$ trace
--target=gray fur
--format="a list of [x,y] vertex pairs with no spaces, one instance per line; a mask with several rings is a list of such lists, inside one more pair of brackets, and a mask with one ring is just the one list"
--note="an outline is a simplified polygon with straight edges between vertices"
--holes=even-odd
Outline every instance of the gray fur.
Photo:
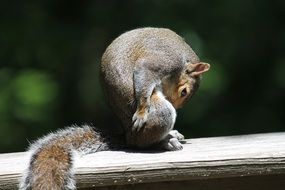
[[[161,88],[163,78],[170,78],[167,85],[171,86],[171,82],[175,86],[180,75],[186,64],[199,62],[199,58],[185,41],[181,37],[171,30],[163,28],[149,28],[137,29],[124,33],[113,41],[108,47],[103,55],[101,65],[101,75],[103,87],[110,106],[121,122],[126,134],[126,139],[131,145],[130,139],[135,138],[130,136],[136,135],[131,131],[137,131],[143,128],[149,121],[149,110],[151,106],[150,96],[155,88]],[[146,114],[142,117],[139,113],[139,109],[141,105],[146,105]],[[163,121],[166,117],[157,117],[155,118]],[[135,106],[131,105],[131,102],[134,102]]]

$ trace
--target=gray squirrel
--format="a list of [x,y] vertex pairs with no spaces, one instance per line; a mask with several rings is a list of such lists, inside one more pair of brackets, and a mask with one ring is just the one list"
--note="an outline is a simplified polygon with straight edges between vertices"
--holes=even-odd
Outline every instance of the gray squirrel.
[[123,148],[157,148],[163,150],[181,150],[182,146],[179,141],[184,139],[183,135],[173,129],[176,118],[176,110],[184,105],[192,96],[197,91],[202,74],[210,69],[210,64],[200,62],[198,57],[191,48],[181,37],[171,30],[163,28],[153,28],[149,27],[132,30],[121,35],[112,42],[108,47],[102,57],[100,73],[102,86],[109,105],[122,124],[124,131],[123,136],[113,136],[105,132],[100,131],[92,126],[73,126],[50,134],[38,140],[31,145],[29,152],[31,153],[29,164],[20,182],[19,189],[24,190],[38,190],[45,189],[62,190],[66,189],[71,190],[76,189],[73,170],[74,153],[87,154],[105,150],[111,150]]

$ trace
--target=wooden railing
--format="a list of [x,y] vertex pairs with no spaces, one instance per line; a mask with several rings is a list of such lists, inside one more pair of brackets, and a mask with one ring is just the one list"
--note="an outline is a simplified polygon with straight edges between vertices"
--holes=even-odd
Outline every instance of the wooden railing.
[[[75,170],[78,189],[121,189],[145,190],[160,189],[170,190],[174,189],[206,190],[227,189],[233,190],[244,189],[285,189],[285,132],[273,133],[236,136],[192,139],[188,139],[182,151],[168,152],[161,152],[145,151],[141,152],[127,151],[110,151],[94,153],[75,159]],[[17,189],[18,181],[28,161],[28,153],[18,153],[0,154],[0,189]]]

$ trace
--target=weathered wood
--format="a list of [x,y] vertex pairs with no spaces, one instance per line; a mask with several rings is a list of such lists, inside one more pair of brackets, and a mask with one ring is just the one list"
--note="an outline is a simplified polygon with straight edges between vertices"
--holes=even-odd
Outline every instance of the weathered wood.
[[[102,189],[108,189],[108,186],[134,184],[125,188],[140,189],[148,187],[147,183],[152,183],[154,187],[163,187],[165,184],[172,183],[172,187],[178,181],[182,183],[196,184],[200,181],[215,182],[214,179],[233,180],[239,181],[239,178],[246,179],[252,179],[245,176],[255,176],[256,182],[263,182],[257,178],[272,178],[272,176],[280,176],[273,178],[277,180],[281,176],[285,177],[285,132],[282,133],[275,133],[235,136],[209,138],[189,139],[185,145],[183,151],[171,152],[143,152],[121,151],[112,151],[100,152],[88,155],[75,159],[75,169],[77,184],[79,188],[88,188],[101,186]],[[0,189],[16,189],[18,180],[28,161],[28,157],[27,153],[0,154]],[[119,188],[124,189],[124,185]]]
[[82,190],[115,190],[113,189],[120,190],[283,190],[285,185],[285,175],[267,175],[265,176],[250,176],[225,178],[205,179],[201,179],[182,181],[170,181],[162,182],[146,183],[125,185],[115,186],[104,186],[92,188],[87,188]]

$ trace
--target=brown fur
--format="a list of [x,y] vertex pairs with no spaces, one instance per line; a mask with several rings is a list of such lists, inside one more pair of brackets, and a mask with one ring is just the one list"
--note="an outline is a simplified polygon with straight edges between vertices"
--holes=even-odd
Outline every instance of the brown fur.
[[73,163],[73,154],[75,150],[79,153],[83,154],[88,153],[109,149],[111,143],[105,143],[105,139],[99,132],[95,132],[92,127],[86,126],[83,127],[71,127],[64,130],[60,130],[47,136],[40,139],[34,143],[31,147],[32,156],[30,162],[28,171],[23,178],[23,180],[20,186],[20,189],[30,189],[34,190],[49,189],[57,190],[70,189],[75,189],[72,170]]
[[[70,168],[71,163],[71,159],[68,151],[67,153],[64,148],[56,144],[49,147],[40,150],[36,156],[37,157],[34,163],[33,162],[33,167],[32,171],[34,172],[34,176],[38,176],[37,177],[34,181],[33,185],[31,187],[36,190],[39,189],[50,189],[59,190],[63,189],[61,187],[65,186],[66,181],[65,183],[67,176],[68,178],[68,173],[62,171],[68,171]],[[42,185],[45,184],[45,186]]]

